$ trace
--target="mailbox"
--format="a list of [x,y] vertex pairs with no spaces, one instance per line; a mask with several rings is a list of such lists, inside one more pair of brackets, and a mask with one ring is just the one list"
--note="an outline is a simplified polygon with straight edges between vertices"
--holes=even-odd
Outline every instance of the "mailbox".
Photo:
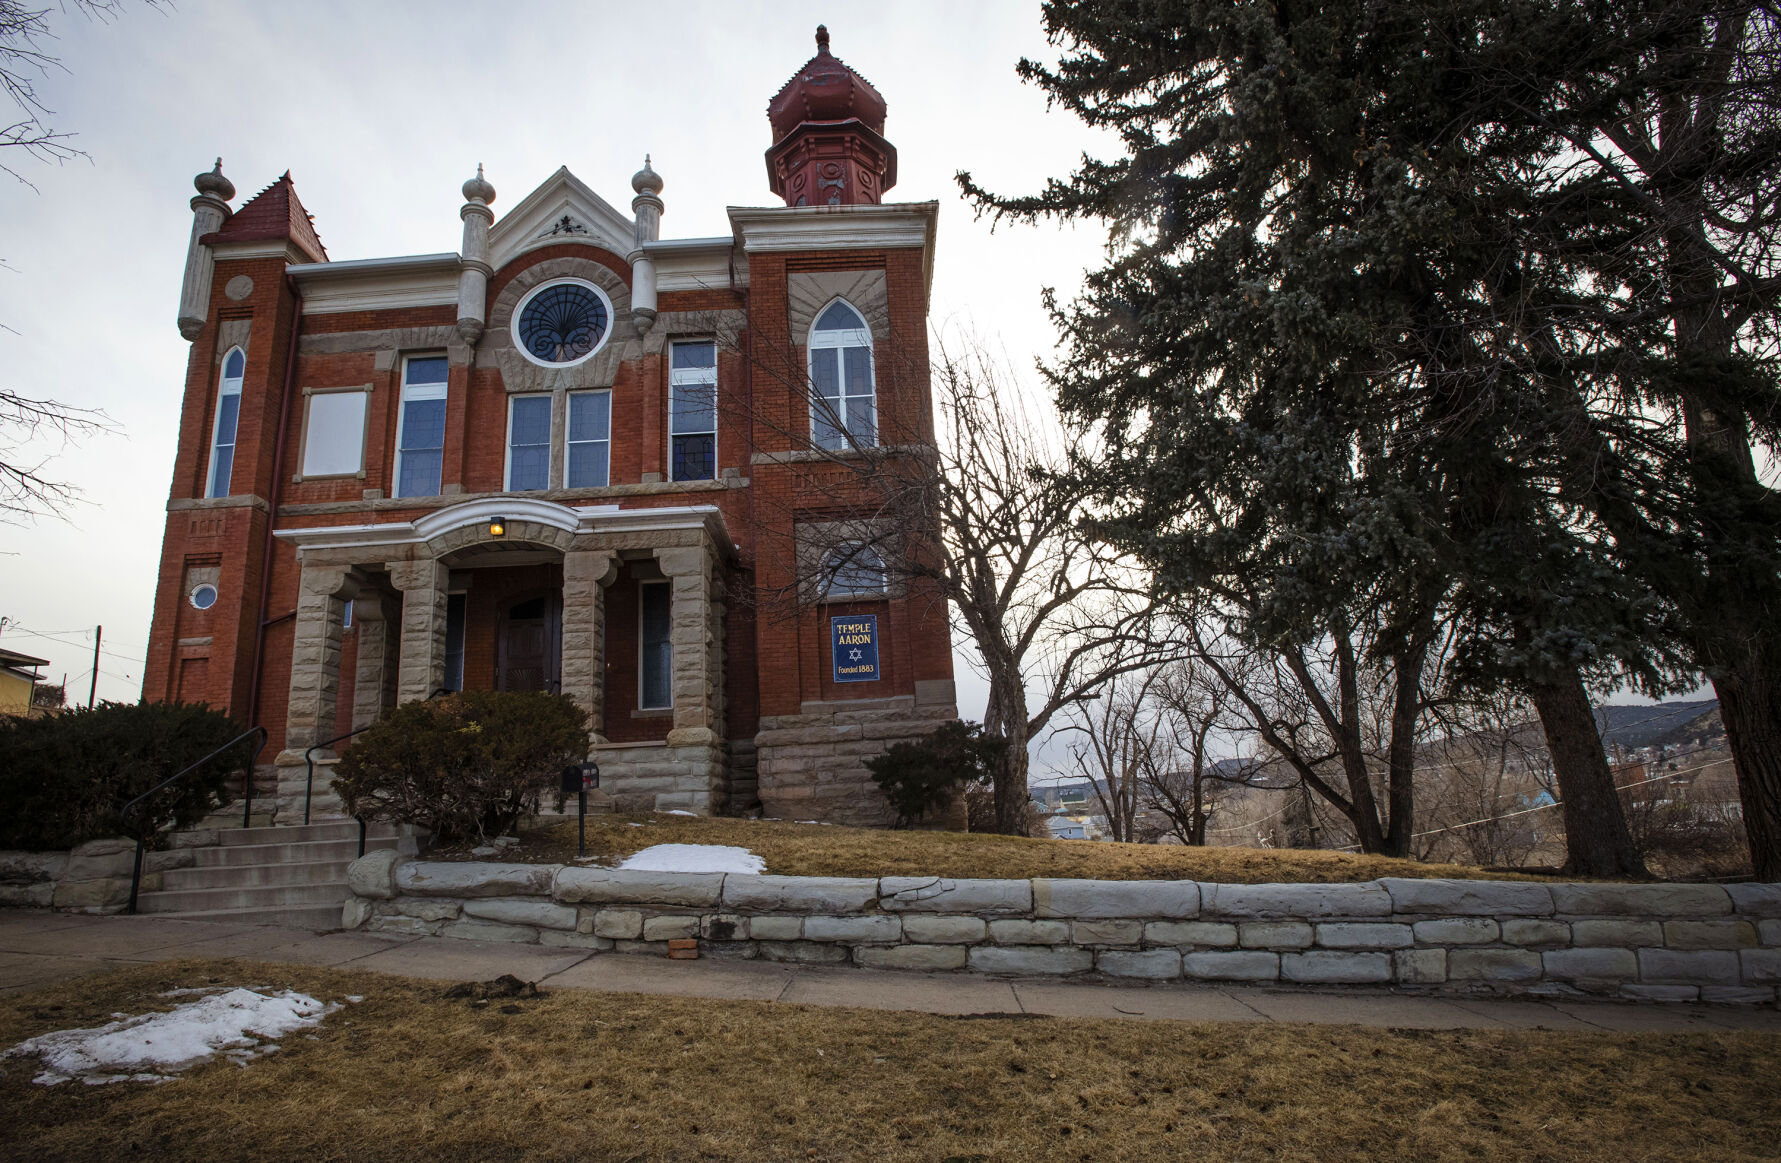
[[574,796],[580,794],[584,789],[583,765],[568,765],[561,770],[561,793],[566,796]]
[[600,785],[600,769],[598,763],[590,758],[582,762],[579,769],[582,789],[597,789]]

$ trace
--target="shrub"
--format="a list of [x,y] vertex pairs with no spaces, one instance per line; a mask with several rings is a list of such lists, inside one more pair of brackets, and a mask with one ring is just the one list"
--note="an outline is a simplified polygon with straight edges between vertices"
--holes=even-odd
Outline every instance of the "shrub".
[[92,709],[76,708],[54,717],[15,719],[0,723],[0,848],[62,850],[101,836],[134,835],[144,829],[150,839],[166,828],[189,826],[229,801],[229,776],[248,762],[249,743],[218,757],[143,803],[125,820],[117,813],[123,804],[242,733],[243,727],[205,704],[105,702]]
[[541,793],[558,788],[561,768],[581,761],[588,751],[586,713],[565,696],[536,692],[477,691],[400,705],[359,737],[336,765],[334,787],[349,812],[367,818],[420,825],[444,841],[491,838],[508,830],[523,812],[536,811]]
[[962,787],[989,782],[993,764],[1007,746],[1006,741],[997,736],[983,734],[978,724],[955,721],[943,724],[921,740],[898,742],[884,753],[866,761],[872,777],[897,814],[897,828],[909,827],[937,808],[948,804]]

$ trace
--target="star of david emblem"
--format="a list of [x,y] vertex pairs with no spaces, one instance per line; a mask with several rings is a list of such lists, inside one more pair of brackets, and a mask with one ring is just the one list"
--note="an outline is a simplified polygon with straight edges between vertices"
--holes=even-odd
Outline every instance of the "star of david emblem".
[[850,661],[859,661],[862,657],[862,651],[858,648],[853,648],[849,654]]

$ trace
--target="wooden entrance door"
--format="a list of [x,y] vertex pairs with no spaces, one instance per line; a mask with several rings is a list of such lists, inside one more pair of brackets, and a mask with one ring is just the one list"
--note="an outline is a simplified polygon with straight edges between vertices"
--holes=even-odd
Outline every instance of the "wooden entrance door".
[[560,611],[555,596],[540,596],[513,604],[503,611],[498,630],[496,688],[505,691],[557,690],[560,684]]

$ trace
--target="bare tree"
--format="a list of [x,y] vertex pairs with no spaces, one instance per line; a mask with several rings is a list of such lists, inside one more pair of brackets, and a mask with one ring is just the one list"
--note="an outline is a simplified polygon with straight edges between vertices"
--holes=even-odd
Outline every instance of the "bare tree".
[[1549,763],[1541,730],[1512,698],[1499,698],[1443,709],[1444,732],[1426,746],[1417,770],[1419,814],[1428,827],[1414,838],[1412,856],[1425,861],[1456,859],[1473,865],[1506,866],[1523,864],[1540,844],[1538,814],[1528,812],[1542,802],[1551,803]]
[[1412,832],[1416,749],[1429,707],[1438,633],[1432,603],[1414,596],[1398,608],[1363,609],[1332,618],[1320,639],[1285,640],[1262,647],[1242,643],[1240,632],[1246,624],[1242,603],[1230,600],[1202,602],[1183,629],[1195,659],[1223,682],[1247,728],[1295,773],[1306,787],[1342,814],[1363,852],[1407,856]]
[[[47,434],[59,437],[62,448],[81,437],[115,429],[103,411],[76,408],[52,399],[34,397],[0,386],[0,521],[19,522],[41,513],[61,516],[78,497],[78,488],[45,472],[55,452],[34,452],[31,446]],[[42,163],[62,163],[85,154],[69,143],[70,134],[53,129],[45,119],[52,114],[37,86],[38,79],[61,66],[59,60],[44,49],[44,41],[53,39],[49,11],[15,0],[0,0],[0,90],[16,109],[10,123],[0,125],[0,170],[28,186],[32,184],[9,160],[21,155]],[[74,9],[92,18],[106,20],[121,10],[122,0],[73,0]]]
[[1109,680],[1096,697],[1074,703],[1067,709],[1058,735],[1071,737],[1070,751],[1076,772],[1090,782],[1114,841],[1137,841],[1137,818],[1149,786],[1153,785],[1168,754],[1164,719],[1152,696],[1162,671],[1154,666],[1141,673],[1131,673]]
[[1213,733],[1231,728],[1230,708],[1234,700],[1230,691],[1206,665],[1188,658],[1169,665],[1162,673],[1155,689],[1172,745],[1172,755],[1141,791],[1145,806],[1170,821],[1170,831],[1186,846],[1205,846],[1209,817],[1220,792],[1245,781],[1250,764],[1240,762],[1229,773],[1210,755]]

